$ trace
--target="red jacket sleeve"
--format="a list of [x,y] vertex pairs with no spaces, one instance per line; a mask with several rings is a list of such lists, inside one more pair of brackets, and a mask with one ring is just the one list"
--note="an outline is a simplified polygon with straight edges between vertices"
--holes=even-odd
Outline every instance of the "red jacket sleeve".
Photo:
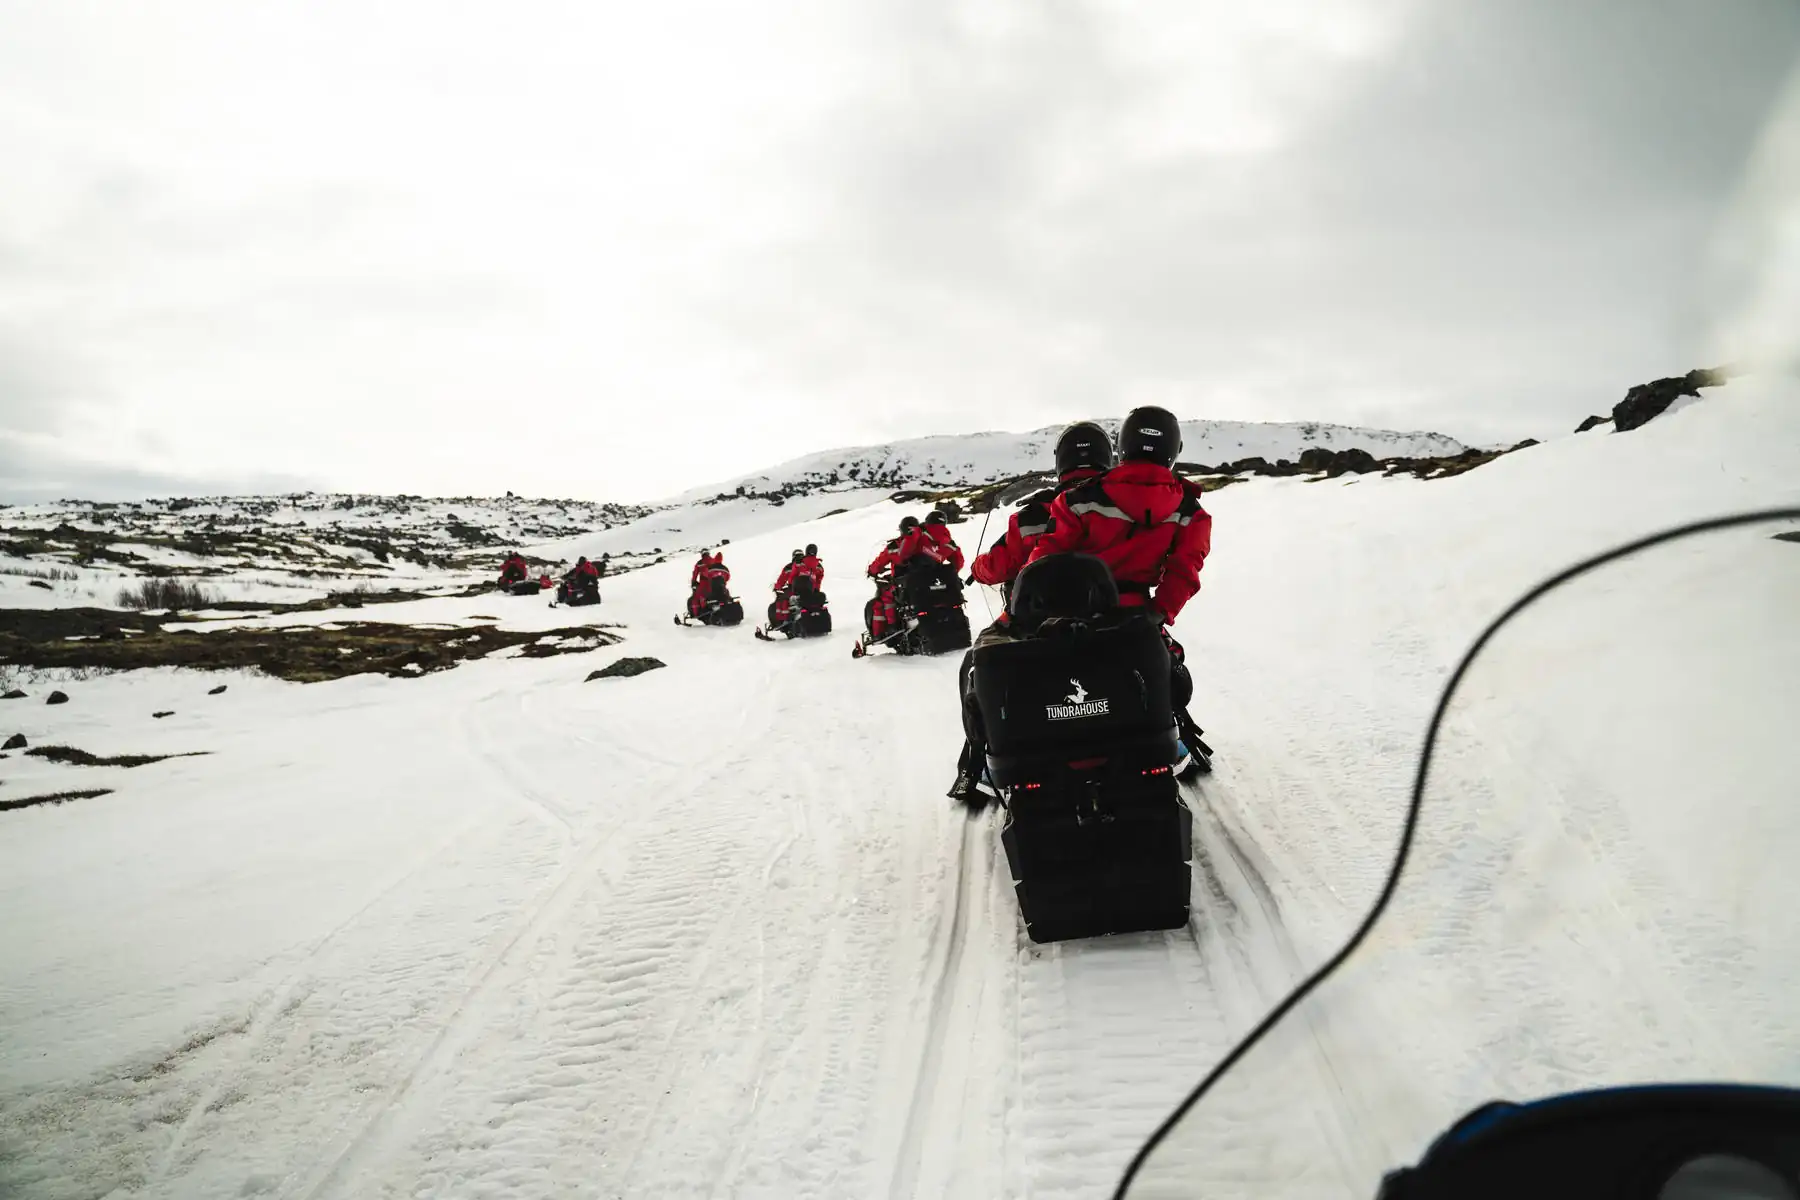
[[772,590],[781,592],[791,585],[793,573],[793,564],[790,563],[782,569]]
[[1082,518],[1071,511],[1068,501],[1069,492],[1057,496],[1050,506],[1049,515],[1050,527],[1036,543],[1027,562],[1034,562],[1050,555],[1075,551],[1084,544],[1086,533]]
[[889,548],[885,547],[869,565],[867,572],[870,576],[875,576],[894,565],[894,554]]
[[1011,515],[1005,532],[988,551],[977,556],[971,570],[977,582],[991,586],[997,586],[1010,582],[1023,567],[1026,555],[1020,531],[1022,510]]
[[1170,624],[1176,620],[1185,605],[1200,589],[1200,572],[1210,551],[1212,519],[1201,507],[1179,533],[1164,564],[1162,577],[1153,595],[1153,603],[1164,615]]

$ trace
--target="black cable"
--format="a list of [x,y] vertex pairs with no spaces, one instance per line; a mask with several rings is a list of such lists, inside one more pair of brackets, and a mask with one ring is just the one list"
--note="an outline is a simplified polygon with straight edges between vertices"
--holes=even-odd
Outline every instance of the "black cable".
[[1694,522],[1649,535],[1579,562],[1538,583],[1511,604],[1485,628],[1465,654],[1444,687],[1427,728],[1405,821],[1389,875],[1373,906],[1343,947],[1277,1005],[1183,1100],[1134,1155],[1113,1195],[1113,1200],[1126,1200],[1131,1185],[1149,1158],[1194,1106],[1281,1021],[1325,982],[1360,947],[1385,912],[1397,890],[1411,852],[1427,787],[1437,736],[1458,687],[1484,648],[1513,618],[1548,593],[1596,569],[1658,545],[1694,535],[1775,520],[1800,520],[1800,506],[1741,513]]

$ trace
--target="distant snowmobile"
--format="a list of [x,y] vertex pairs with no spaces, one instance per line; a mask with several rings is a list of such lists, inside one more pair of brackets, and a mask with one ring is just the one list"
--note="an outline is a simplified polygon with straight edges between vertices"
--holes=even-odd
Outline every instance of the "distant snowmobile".
[[[971,627],[964,608],[963,584],[954,566],[921,555],[897,566],[892,573],[876,577],[878,593],[865,608],[865,630],[851,651],[854,658],[862,658],[875,646],[883,646],[900,655],[936,655],[971,645]],[[875,632],[874,609],[876,605],[891,605],[892,623],[884,619],[881,633]]]
[[769,625],[755,628],[755,637],[771,642],[777,632],[789,639],[824,636],[832,631],[832,619],[826,594],[816,588],[810,574],[802,572],[792,574],[787,587],[769,607]]
[[553,604],[572,607],[597,605],[601,603],[599,587],[599,568],[584,556],[577,563],[563,578],[557,589]]

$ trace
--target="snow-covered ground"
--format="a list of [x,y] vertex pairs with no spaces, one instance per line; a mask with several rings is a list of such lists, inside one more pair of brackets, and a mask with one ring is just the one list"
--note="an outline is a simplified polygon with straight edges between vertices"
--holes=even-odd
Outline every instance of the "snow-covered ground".
[[[959,740],[952,660],[850,659],[866,563],[906,510],[869,491],[693,507],[657,532],[671,560],[608,581],[596,620],[623,624],[621,645],[575,657],[478,661],[416,680],[363,677],[299,686],[262,679],[159,671],[60,682],[72,702],[0,701],[4,732],[102,754],[206,752],[135,768],[65,766],[16,755],[0,763],[0,798],[96,786],[114,794],[0,816],[0,1193],[30,1197],[1084,1197],[1104,1195],[1145,1133],[1283,989],[1341,939],[1381,882],[1424,722],[1445,671],[1486,618],[1530,581],[1582,553],[1685,518],[1800,499],[1800,408],[1794,386],[1744,380],[1631,434],[1590,433],[1527,449],[1455,478],[1250,479],[1214,496],[1215,554],[1179,629],[1199,681],[1194,711],[1220,756],[1196,797],[1196,916],[1191,930],[1041,948],[1024,940],[992,824],[964,822],[943,800]],[[819,543],[840,632],[819,642],[760,644],[747,631],[675,628],[694,547],[722,541],[753,620],[791,547]],[[357,619],[568,623],[537,600],[486,596],[359,609]],[[1484,1061],[1418,1024],[1406,1032],[1479,1080],[1511,1081],[1504,1041]],[[1800,548],[1771,541],[1767,584],[1800,597]],[[623,655],[654,655],[669,666],[636,678],[582,682],[590,670]],[[588,554],[640,528],[546,543]],[[1634,633],[1625,616],[1588,630],[1596,647]],[[1766,625],[1798,609],[1767,603],[1744,611]],[[956,528],[973,547],[981,519]]]

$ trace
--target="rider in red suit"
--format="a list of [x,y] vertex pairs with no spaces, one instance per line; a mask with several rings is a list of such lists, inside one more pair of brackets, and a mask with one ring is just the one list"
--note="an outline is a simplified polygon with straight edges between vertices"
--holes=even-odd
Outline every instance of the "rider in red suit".
[[730,570],[723,562],[722,550],[714,555],[703,550],[691,574],[691,591],[688,609],[690,616],[697,616],[716,588],[722,592],[729,584]]
[[1181,447],[1180,423],[1167,410],[1150,406],[1131,412],[1119,434],[1120,464],[1102,476],[1064,491],[1049,507],[1050,526],[1031,551],[1030,562],[1057,553],[1079,552],[1099,556],[1113,572],[1125,606],[1147,606],[1165,624],[1173,623],[1200,586],[1199,574],[1210,551],[1211,517],[1200,504],[1201,488],[1174,475],[1173,467]]
[[1096,477],[1113,466],[1113,446],[1104,429],[1092,422],[1079,422],[1062,431],[1055,448],[1058,485],[1029,497],[1009,518],[1006,532],[973,561],[972,574],[975,582],[1008,589],[1029,560],[1038,541],[1049,531],[1050,504],[1065,490]]

